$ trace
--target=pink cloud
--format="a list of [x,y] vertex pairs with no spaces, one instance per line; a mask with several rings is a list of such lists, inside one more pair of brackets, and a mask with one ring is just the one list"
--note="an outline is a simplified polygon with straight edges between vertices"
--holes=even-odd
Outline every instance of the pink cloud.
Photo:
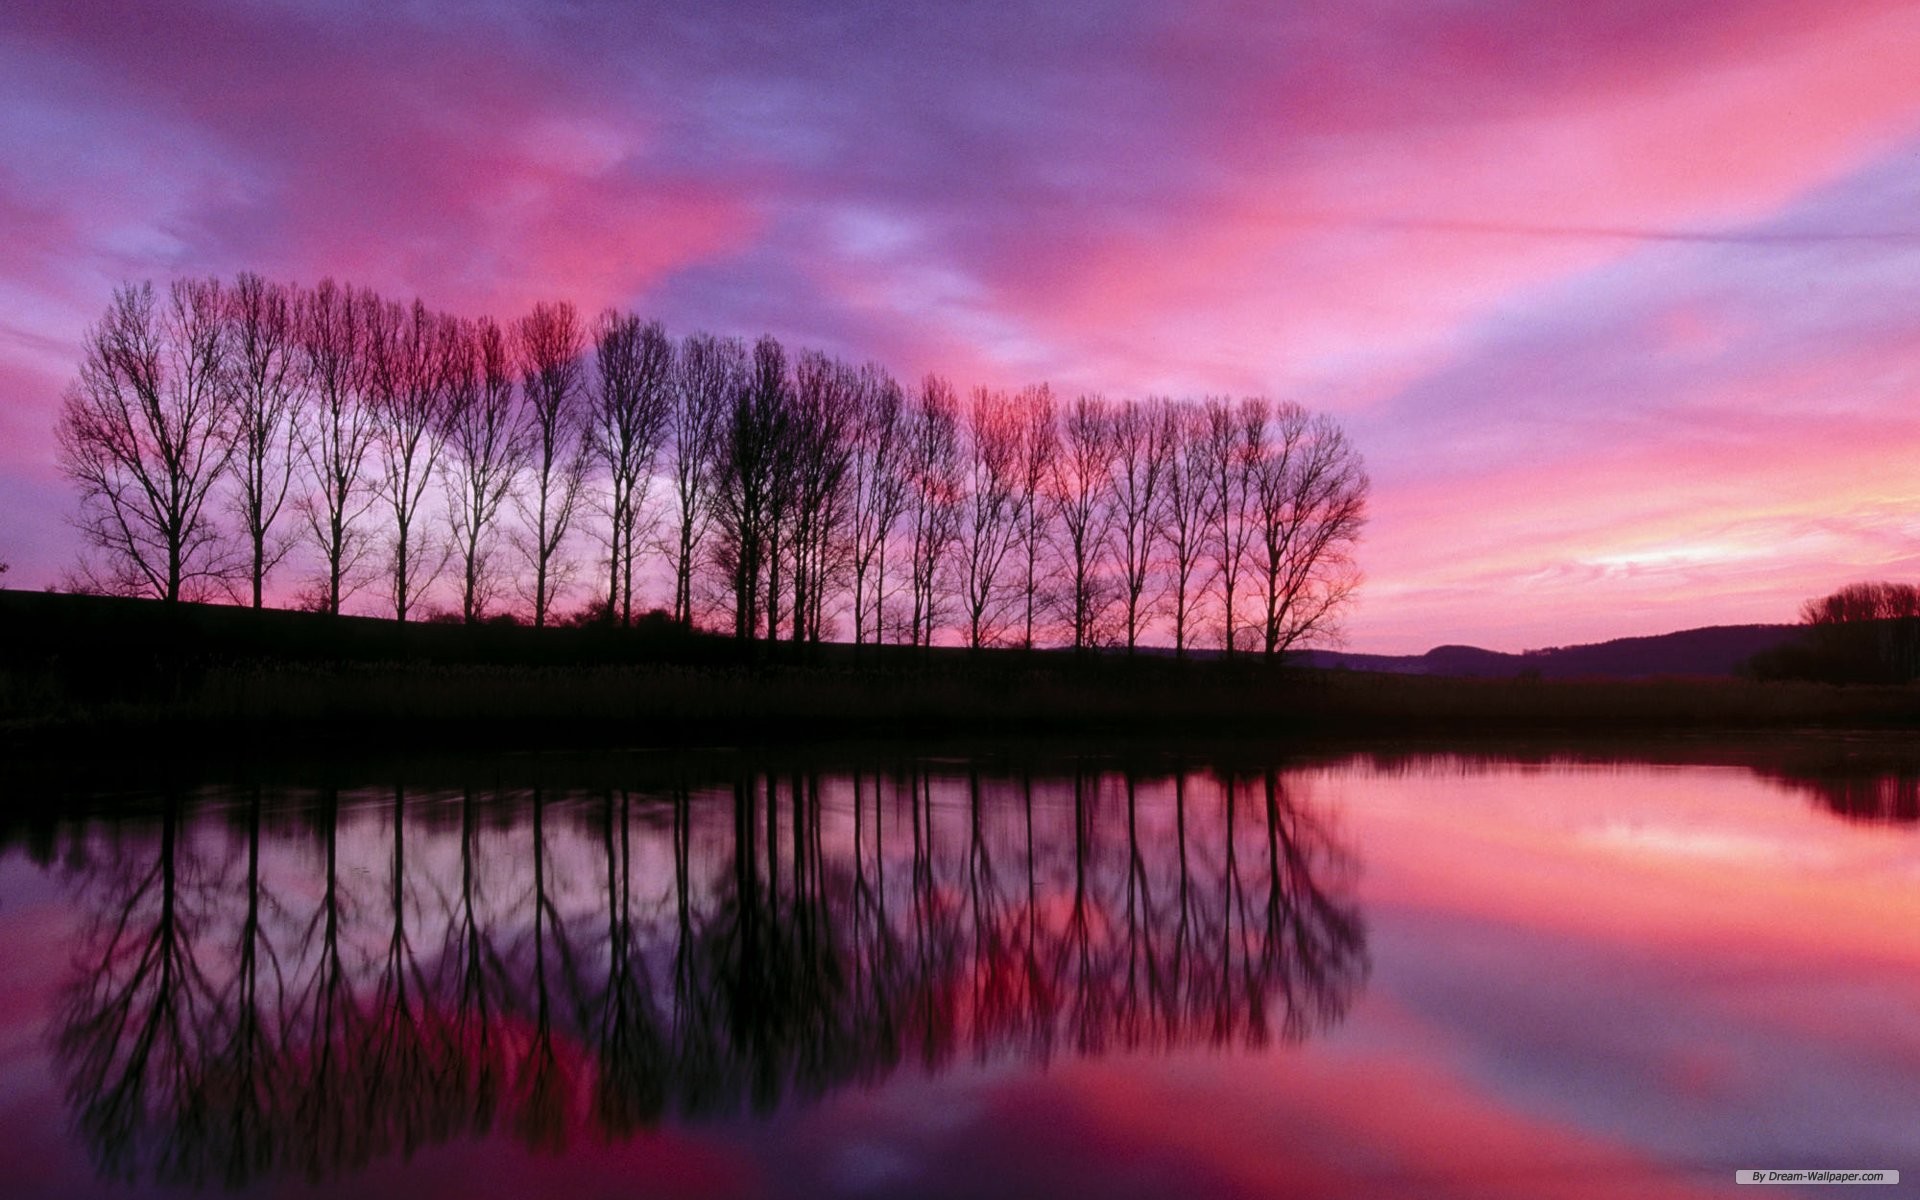
[[[1920,65],[1920,16],[1849,8],[1810,22],[1803,6],[1784,6],[1754,17],[1722,12],[1697,21],[1651,62],[1640,39],[1578,41],[1582,30],[1559,31],[1559,53],[1583,66],[1562,80],[1510,79],[1477,48],[1494,33],[1494,18],[1463,14],[1458,27],[1410,45],[1374,49],[1379,76],[1458,81],[1469,97],[1435,119],[1418,96],[1352,120],[1348,90],[1317,96],[1313,80],[1279,70],[1234,81],[1248,92],[1209,133],[1216,185],[1136,221],[1099,221],[1098,211],[1067,214],[1068,236],[1046,221],[987,263],[996,299],[1118,380],[1163,372],[1169,363],[1223,359],[1271,382],[1295,379],[1316,356],[1416,348],[1500,309],[1518,292],[1638,253],[1644,242],[1603,233],[1714,228],[1759,219],[1920,130],[1920,100],[1907,84]],[[1536,236],[1556,228],[1597,231],[1601,236]],[[1213,75],[1171,85],[1211,89]],[[1287,62],[1250,50],[1251,62]]]
[[[1920,16],[1901,4],[1603,2],[1550,10],[1522,2],[1368,11],[1332,4],[1078,10],[1039,6],[1006,20],[933,13],[907,22],[856,9],[626,10],[244,7],[207,2],[164,7],[92,2],[7,12],[0,57],[13,81],[0,170],[1,430],[14,491],[41,484],[58,378],[115,282],[250,269],[297,280],[332,274],[457,311],[509,315],[542,298],[640,306],[673,327],[780,336],[918,373],[1007,386],[1048,378],[1063,391],[1271,392],[1332,408],[1357,434],[1377,482],[1356,648],[1415,651],[1438,641],[1555,643],[1715,621],[1784,618],[1806,591],[1912,560],[1897,548],[1908,490],[1898,478],[1920,305],[1893,268],[1913,258],[1909,145],[1920,132]],[[0,529],[35,564],[71,555],[57,534],[21,523]],[[1534,606],[1494,623],[1484,594],[1517,586]],[[1740,554],[1687,556],[1718,542]]]
[[377,45],[352,25],[201,6],[111,13],[75,6],[43,11],[24,37],[70,56],[76,95],[105,94],[136,105],[108,153],[138,153],[138,142],[186,128],[226,170],[188,183],[200,194],[193,224],[225,220],[223,228],[175,230],[199,245],[175,265],[193,271],[250,268],[311,279],[329,273],[428,298],[454,309],[510,308],[560,294],[587,308],[630,300],[679,265],[720,251],[748,233],[753,221],[738,193],[696,179],[650,177],[644,168],[654,135],[644,112],[608,110],[595,87],[517,47],[506,29],[469,29],[462,39],[399,21]]

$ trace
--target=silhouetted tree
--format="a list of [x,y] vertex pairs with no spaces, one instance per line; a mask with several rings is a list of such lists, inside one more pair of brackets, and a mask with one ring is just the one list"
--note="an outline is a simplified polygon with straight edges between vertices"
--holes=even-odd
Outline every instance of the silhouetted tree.
[[1114,469],[1113,474],[1113,529],[1118,562],[1126,648],[1133,653],[1156,606],[1157,552],[1160,542],[1158,520],[1163,504],[1169,463],[1175,452],[1177,425],[1171,403],[1162,397],[1143,401],[1130,399],[1120,404],[1113,416]]
[[1215,574],[1221,596],[1222,644],[1229,657],[1238,649],[1236,604],[1251,550],[1256,526],[1254,510],[1255,479],[1254,466],[1259,457],[1264,438],[1268,405],[1262,400],[1249,398],[1236,405],[1222,396],[1205,401],[1207,469],[1213,491],[1211,540]]
[[1022,645],[1031,649],[1036,643],[1036,614],[1044,608],[1042,569],[1052,537],[1052,507],[1047,498],[1048,480],[1058,446],[1058,417],[1052,392],[1045,384],[1025,389],[1018,396],[1019,438],[1016,505],[1022,580],[1023,628]]
[[291,549],[292,538],[276,534],[274,527],[289,495],[295,459],[295,419],[303,406],[308,386],[298,324],[297,292],[288,285],[271,283],[250,272],[241,274],[224,296],[229,338],[234,407],[232,433],[236,445],[229,465],[238,485],[234,505],[241,520],[250,560],[247,574],[252,608],[262,608],[265,579]]
[[669,470],[673,489],[675,535],[671,552],[674,587],[673,619],[685,626],[693,623],[693,576],[712,514],[712,492],[724,418],[731,409],[746,380],[746,351],[739,341],[698,334],[685,338],[676,356],[673,379]]
[[504,331],[490,318],[482,318],[451,331],[448,345],[445,478],[447,518],[461,569],[462,619],[470,625],[482,619],[498,587],[494,561],[497,520],[527,462],[530,444],[517,401],[512,360]]
[[1869,621],[1920,618],[1920,585],[1889,582],[1865,582],[1848,585],[1828,595],[1803,604],[1800,615],[1803,624],[1824,625]]
[[851,471],[852,581],[855,643],[865,642],[869,628],[874,642],[884,642],[883,617],[886,595],[886,548],[907,502],[907,483],[904,472],[905,442],[905,399],[897,382],[878,365],[869,365],[861,371],[858,407],[851,435],[854,446]]
[[907,416],[904,468],[908,483],[907,514],[911,538],[910,559],[911,608],[909,643],[929,647],[940,616],[942,574],[956,535],[963,482],[957,399],[948,381],[929,374]]
[[1300,642],[1332,632],[1335,619],[1359,582],[1351,553],[1364,523],[1368,480],[1350,443],[1330,418],[1312,416],[1295,404],[1281,404],[1271,409],[1270,428],[1261,455],[1254,464],[1257,535],[1255,553],[1265,655],[1272,659]]
[[1113,522],[1112,491],[1115,452],[1113,409],[1102,396],[1082,394],[1068,407],[1049,477],[1049,492],[1067,596],[1064,601],[1073,647],[1077,650],[1094,646],[1112,589],[1102,572]]
[[839,361],[813,351],[801,355],[795,365],[791,450],[795,517],[791,539],[794,583],[793,640],[821,641],[826,599],[844,563],[843,535],[849,512],[848,483],[854,449],[853,431],[858,415],[861,381],[858,373]]
[[763,609],[763,598],[771,602],[771,588],[761,590],[777,553],[776,525],[785,503],[778,494],[786,483],[786,445],[791,418],[784,354],[777,340],[764,336],[755,346],[747,384],[734,392],[722,429],[714,492],[715,514],[721,535],[717,555],[733,599],[735,637],[757,637],[764,615],[770,628],[777,617]]
[[1753,667],[1763,677],[1815,678],[1831,682],[1906,682],[1920,676],[1920,586],[1895,582],[1865,582],[1852,584],[1802,605],[1801,616],[1807,635],[1799,642],[1758,657]]
[[[1217,623],[1230,654],[1253,633],[1270,655],[1328,633],[1359,578],[1353,556],[1367,489],[1357,454],[1332,420],[1262,398],[1183,403],[1084,396],[1062,410],[1045,384],[1012,394],[978,389],[965,409],[953,385],[934,374],[911,397],[878,365],[860,368],[765,337],[753,347],[696,333],[676,349],[657,323],[609,310],[589,334],[570,304],[542,304],[504,330],[485,320],[468,324],[326,281],[307,293],[242,274],[230,292],[213,283],[176,285],[167,313],[125,288],[90,348],[89,379],[113,389],[105,333],[146,348],[114,363],[148,362],[154,383],[212,398],[221,418],[180,444],[209,446],[238,482],[230,493],[245,533],[224,556],[200,494],[183,575],[202,592],[211,580],[247,578],[255,606],[290,544],[274,524],[294,486],[323,566],[302,601],[334,613],[368,580],[366,509],[385,502],[391,611],[404,621],[457,555],[463,618],[479,621],[502,586],[523,588],[538,626],[548,624],[577,564],[568,554],[582,496],[605,500],[605,593],[587,611],[630,624],[647,546],[658,546],[670,571],[676,622],[729,595],[738,636],[821,641],[842,608],[850,610],[853,642],[889,638],[927,646],[949,626],[964,642],[1140,646],[1167,619],[1175,652],[1184,654],[1201,626]],[[152,492],[159,517],[140,515],[148,490],[135,476],[86,489],[85,511],[103,545],[137,538],[154,571],[113,553],[90,586],[166,594],[164,488]],[[106,436],[78,437],[82,387],[76,386],[62,421],[72,447],[91,444],[99,461],[62,450],[74,478],[114,462]],[[160,365],[161,345],[201,309],[216,313],[199,346]],[[497,529],[523,553],[525,572],[501,570],[492,549]],[[429,531],[427,489],[438,478],[446,498]],[[648,504],[655,473],[671,479],[670,502]],[[146,459],[174,470],[158,445]],[[588,484],[604,468],[604,492]]]
[[390,515],[389,584],[394,614],[399,621],[407,620],[420,592],[431,584],[445,563],[445,555],[434,556],[426,523],[420,519],[421,506],[433,480],[445,433],[448,367],[462,351],[462,336],[457,324],[432,312],[417,298],[411,306],[379,301],[368,293],[366,316],[369,398],[377,429],[373,444],[378,467],[377,490]]
[[648,488],[672,410],[673,347],[659,322],[642,323],[636,315],[607,310],[594,332],[598,382],[593,394],[593,444],[607,475],[609,530],[608,618],[629,627],[632,622],[634,569]]
[[1007,585],[1005,566],[1019,536],[1020,422],[1012,401],[1005,393],[976,388],[966,410],[964,446],[966,481],[963,489],[957,539],[961,596],[968,645],[976,649],[997,640],[1006,611],[1014,597]]
[[327,279],[299,297],[299,332],[302,367],[311,387],[309,407],[299,423],[298,439],[312,489],[302,501],[302,510],[325,567],[315,586],[314,607],[336,615],[361,582],[359,566],[368,540],[358,523],[375,499],[366,476],[365,461],[378,427],[366,395],[367,374],[363,317],[367,307],[352,290]]
[[78,381],[67,390],[56,432],[62,471],[81,490],[77,527],[100,560],[81,564],[79,578],[85,586],[120,594],[150,594],[172,602],[230,573],[208,505],[233,453],[234,397],[228,368],[229,344],[223,291],[215,280],[174,282],[162,304],[149,284],[118,289],[104,317],[86,334]]
[[1173,428],[1156,528],[1166,553],[1167,583],[1176,656],[1185,657],[1196,611],[1210,577],[1204,573],[1209,535],[1217,520],[1218,489],[1214,485],[1208,462],[1208,422],[1204,413],[1188,405],[1173,405],[1166,411]]
[[583,362],[585,339],[576,310],[567,302],[537,304],[515,327],[517,353],[522,377],[525,419],[528,426],[530,483],[516,500],[525,525],[522,551],[534,573],[531,598],[536,628],[548,623],[556,594],[565,583],[568,572],[563,550],[585,479],[590,445],[584,408]]
[[797,422],[793,381],[784,349],[777,340],[767,335],[756,343],[751,380],[759,411],[778,415],[767,427],[771,435],[765,443],[764,475],[765,497],[761,561],[765,636],[770,642],[778,637],[784,613],[787,557],[797,508]]

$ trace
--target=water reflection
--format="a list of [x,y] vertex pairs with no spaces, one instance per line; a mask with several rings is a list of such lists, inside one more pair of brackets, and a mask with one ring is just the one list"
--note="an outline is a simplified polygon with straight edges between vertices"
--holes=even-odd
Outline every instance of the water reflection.
[[503,1134],[549,1149],[582,1134],[615,1139],[669,1120],[721,1120],[953,1063],[1295,1042],[1342,1018],[1367,974],[1366,933],[1353,899],[1354,856],[1281,773],[1140,775],[1079,767],[1067,775],[996,775],[915,767],[889,773],[766,773],[645,790],[469,789],[167,793],[151,816],[74,835],[67,872],[89,920],[57,1022],[55,1055],[76,1125],[102,1174],[133,1180],[236,1186],[282,1172],[315,1178],[454,1138]]
[[1858,762],[1838,759],[1821,762],[1805,762],[1762,773],[1767,777],[1807,794],[1823,809],[1851,822],[1894,825],[1920,823],[1920,766],[1906,760],[1879,770],[1864,771]]
[[1720,746],[1679,742],[1669,746],[1632,746],[1610,751],[1604,744],[1577,750],[1507,746],[1496,752],[1420,751],[1375,752],[1357,756],[1374,773],[1386,777],[1481,774],[1525,770],[1536,772],[1574,766],[1606,766],[1638,771],[1652,764],[1737,766],[1805,797],[1818,809],[1848,822],[1875,825],[1920,824],[1920,750],[1906,737],[1851,737],[1800,739],[1769,745],[1736,743]]

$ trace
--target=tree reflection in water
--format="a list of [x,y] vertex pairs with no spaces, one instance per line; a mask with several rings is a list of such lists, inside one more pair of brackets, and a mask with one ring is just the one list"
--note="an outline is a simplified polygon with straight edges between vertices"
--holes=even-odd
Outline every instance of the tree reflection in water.
[[1352,898],[1353,857],[1279,772],[1141,777],[1079,765],[1066,777],[992,776],[977,768],[838,774],[749,774],[718,788],[426,792],[397,786],[379,792],[163,797],[157,818],[84,834],[71,876],[92,922],[65,992],[54,1046],[78,1127],[104,1175],[176,1183],[237,1185],[282,1171],[318,1178],[445,1140],[502,1132],[551,1150],[577,1135],[620,1138],[665,1121],[735,1117],[886,1079],[905,1064],[936,1073],[959,1059],[981,1062],[1295,1042],[1342,1018],[1367,974],[1365,930]]
[[1864,824],[1897,825],[1920,823],[1920,769],[1910,762],[1902,762],[1874,772],[1863,772],[1857,764],[1843,760],[1832,763],[1799,763],[1766,771],[1763,775],[1811,796],[1820,807],[1846,820]]

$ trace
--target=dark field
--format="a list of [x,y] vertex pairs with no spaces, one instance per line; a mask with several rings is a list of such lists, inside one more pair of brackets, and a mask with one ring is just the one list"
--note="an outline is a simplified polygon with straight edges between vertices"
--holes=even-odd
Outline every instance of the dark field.
[[660,622],[631,629],[471,627],[32,593],[0,592],[0,737],[15,745],[73,745],[107,735],[162,744],[181,739],[305,740],[322,732],[399,745],[642,745],[673,741],[774,742],[830,736],[1047,736],[1131,734],[1255,737],[1796,728],[1909,728],[1920,722],[1920,692],[1916,688],[1688,677],[1641,679],[1472,679],[1295,669],[1255,657],[1175,659],[1171,655],[765,643],[689,634]]

